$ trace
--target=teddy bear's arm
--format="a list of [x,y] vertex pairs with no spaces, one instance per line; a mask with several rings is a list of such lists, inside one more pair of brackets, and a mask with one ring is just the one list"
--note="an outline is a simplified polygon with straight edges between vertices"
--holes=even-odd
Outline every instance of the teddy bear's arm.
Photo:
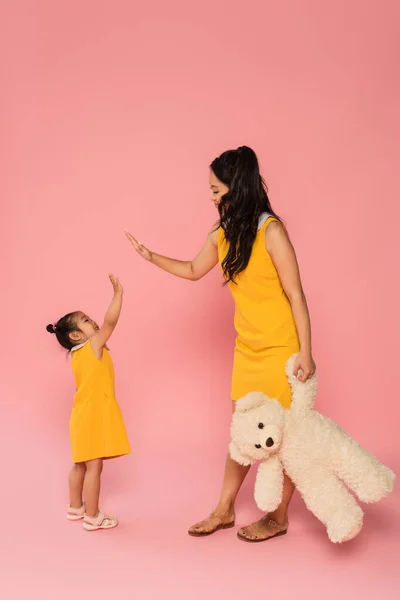
[[290,413],[296,417],[301,417],[305,415],[314,408],[317,385],[317,375],[316,373],[303,383],[294,376],[294,366],[297,355],[296,353],[289,360],[286,366],[286,373],[291,387],[292,399],[292,403],[290,409]]
[[257,506],[262,510],[266,512],[271,512],[278,508],[282,500],[283,490],[283,484],[284,478],[282,465],[277,455],[276,455],[269,458],[265,461],[261,463],[258,469],[254,491],[254,495]]

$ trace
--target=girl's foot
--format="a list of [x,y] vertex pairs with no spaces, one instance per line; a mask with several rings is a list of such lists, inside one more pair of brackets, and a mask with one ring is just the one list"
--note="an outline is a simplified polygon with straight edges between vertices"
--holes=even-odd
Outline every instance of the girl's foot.
[[84,518],[85,510],[85,504],[81,504],[83,505],[79,508],[74,508],[70,506],[68,506],[67,513],[67,519],[71,521],[76,521]]
[[100,511],[96,517],[91,517],[85,514],[84,517],[83,528],[87,531],[93,531],[103,529],[108,529],[115,528],[119,523],[117,517],[106,515]]
[[189,535],[197,537],[201,537],[210,535],[221,529],[226,529],[234,527],[235,523],[235,517],[234,513],[230,514],[218,514],[214,511],[208,518],[200,522],[193,525],[188,531]]
[[266,541],[275,537],[281,536],[287,534],[288,522],[287,518],[283,520],[279,523],[274,520],[271,515],[267,515],[258,521],[246,527],[241,528],[238,532],[238,536],[241,540],[252,543]]

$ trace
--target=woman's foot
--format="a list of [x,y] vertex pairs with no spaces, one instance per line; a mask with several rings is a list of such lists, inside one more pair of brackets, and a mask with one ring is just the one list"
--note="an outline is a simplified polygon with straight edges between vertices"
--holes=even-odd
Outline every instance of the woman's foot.
[[287,533],[288,525],[287,517],[278,520],[277,518],[272,515],[267,515],[258,521],[246,527],[241,528],[238,532],[239,539],[248,542],[259,542],[266,541],[275,537],[284,535]]
[[204,520],[193,525],[188,531],[189,535],[197,537],[201,537],[210,535],[221,529],[228,529],[234,527],[235,523],[235,513],[228,513],[222,514],[215,511],[209,517]]
[[84,518],[83,527],[86,531],[93,531],[103,529],[108,529],[115,528],[119,523],[117,518],[113,516],[106,515],[100,511],[96,517],[91,517],[85,514]]

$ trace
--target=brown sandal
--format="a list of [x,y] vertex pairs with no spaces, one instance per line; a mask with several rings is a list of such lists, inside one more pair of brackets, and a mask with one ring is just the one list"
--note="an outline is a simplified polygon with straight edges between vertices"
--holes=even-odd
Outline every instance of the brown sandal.
[[[238,531],[237,536],[240,540],[250,543],[257,543],[267,541],[276,537],[282,536],[286,534],[288,529],[288,523],[285,524],[285,526],[281,526],[271,519],[268,519],[268,526],[273,529],[271,530],[278,529],[275,533],[272,533],[266,537],[262,537],[250,538],[244,535],[240,534],[240,530]],[[279,530],[280,526],[284,528]],[[261,520],[265,520],[265,516],[264,518]]]
[[[231,521],[233,522],[225,523],[221,523],[214,528],[209,531],[204,532],[200,532],[192,531],[188,530],[188,534],[191,536],[196,537],[205,537],[211,535],[220,530],[223,530],[233,528],[235,525],[235,521]],[[212,518],[213,517],[218,517],[218,515],[213,514],[212,513],[208,519]],[[207,521],[207,519],[204,520]]]

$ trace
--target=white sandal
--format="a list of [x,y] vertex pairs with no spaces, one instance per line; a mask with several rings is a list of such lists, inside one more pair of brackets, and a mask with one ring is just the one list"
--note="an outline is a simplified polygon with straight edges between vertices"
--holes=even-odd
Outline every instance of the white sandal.
[[85,515],[85,505],[84,502],[80,508],[74,508],[70,506],[68,506],[67,511],[67,519],[70,521],[75,521],[83,519]]
[[93,531],[103,529],[111,529],[116,527],[119,523],[117,517],[112,516],[99,512],[96,517],[91,517],[86,514],[84,516],[83,528],[87,531]]

